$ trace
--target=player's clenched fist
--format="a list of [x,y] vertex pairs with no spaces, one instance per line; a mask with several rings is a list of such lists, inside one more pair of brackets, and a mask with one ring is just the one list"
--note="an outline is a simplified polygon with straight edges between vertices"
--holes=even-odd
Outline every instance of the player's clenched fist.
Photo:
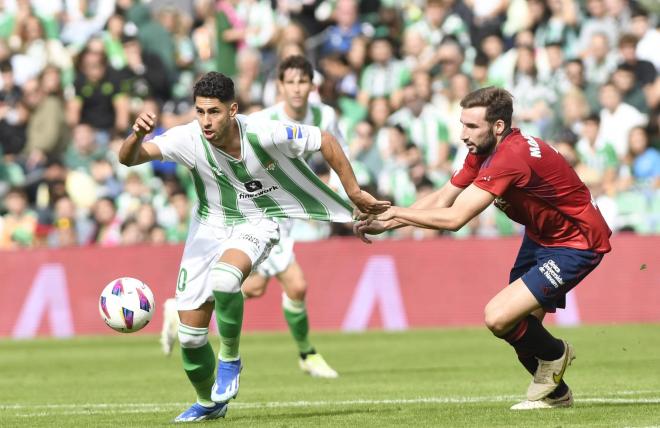
[[133,130],[138,138],[142,138],[153,131],[156,123],[156,114],[144,112],[139,114],[133,126]]

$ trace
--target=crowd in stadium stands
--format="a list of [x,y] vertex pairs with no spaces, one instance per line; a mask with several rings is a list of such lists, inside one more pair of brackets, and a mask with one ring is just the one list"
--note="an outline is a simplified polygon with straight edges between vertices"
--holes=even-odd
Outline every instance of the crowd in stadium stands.
[[[503,86],[514,95],[514,126],[549,142],[564,155],[590,189],[612,230],[643,234],[660,233],[660,36],[657,1],[616,0],[185,0],[0,0],[0,249],[27,247],[57,247],[94,244],[107,246],[184,241],[195,191],[187,172],[168,162],[155,162],[128,169],[117,162],[117,150],[138,112],[148,110],[159,114],[157,133],[195,119],[191,96],[192,84],[200,74],[215,69],[235,79],[241,112],[249,113],[278,102],[275,68],[282,57],[303,52],[315,65],[318,89],[311,97],[336,109],[360,185],[402,207],[444,183],[461,164],[467,151],[460,140],[460,99],[472,90],[489,85]],[[457,236],[503,236],[521,233],[521,229],[493,207],[458,232]],[[293,233],[300,239],[319,239],[332,234],[347,234],[347,228],[300,223]],[[423,238],[437,236],[437,232],[403,228],[389,236]]]

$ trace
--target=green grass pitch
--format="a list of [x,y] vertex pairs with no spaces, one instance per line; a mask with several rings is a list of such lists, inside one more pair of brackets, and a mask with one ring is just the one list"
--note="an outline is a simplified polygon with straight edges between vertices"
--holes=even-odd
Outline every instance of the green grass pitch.
[[[530,377],[518,363],[511,348],[482,329],[433,329],[395,333],[373,332],[358,334],[316,333],[313,338],[318,349],[341,374],[337,380],[313,379],[299,372],[293,343],[287,334],[245,334],[242,341],[243,370],[240,395],[232,402],[226,419],[203,423],[202,426],[284,427],[311,426],[346,427],[559,427],[660,427],[660,325],[627,325],[623,326],[594,326],[551,330],[575,345],[577,358],[564,377],[573,390],[576,402],[574,408],[513,413],[507,408],[523,398]],[[0,427],[127,427],[172,426],[171,420],[193,401],[192,391],[181,368],[178,353],[168,358],[161,355],[157,336],[117,335],[62,340],[0,341]],[[212,339],[217,351],[217,338]]]

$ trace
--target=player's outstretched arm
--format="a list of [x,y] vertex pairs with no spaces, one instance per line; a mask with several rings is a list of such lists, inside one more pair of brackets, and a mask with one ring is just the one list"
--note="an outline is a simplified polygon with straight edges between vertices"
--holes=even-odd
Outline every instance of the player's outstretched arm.
[[132,127],[133,131],[124,141],[119,151],[119,161],[126,166],[131,166],[141,164],[153,160],[162,160],[162,155],[160,150],[157,145],[148,142],[144,143],[142,141],[146,135],[152,132],[155,126],[156,120],[156,116],[151,113],[140,113]]
[[381,213],[388,209],[392,204],[388,201],[379,201],[368,193],[360,189],[350,163],[346,157],[341,147],[333,135],[327,132],[322,132],[321,148],[320,150],[324,158],[333,170],[337,173],[346,192],[351,200],[361,212],[365,213],[376,214]]
[[389,221],[393,220],[401,223],[424,228],[443,230],[457,231],[473,218],[489,206],[495,199],[494,195],[472,184],[457,196],[455,201],[450,207],[442,208],[428,208],[424,209],[406,208],[393,206],[384,213],[376,216],[376,220],[381,221]]

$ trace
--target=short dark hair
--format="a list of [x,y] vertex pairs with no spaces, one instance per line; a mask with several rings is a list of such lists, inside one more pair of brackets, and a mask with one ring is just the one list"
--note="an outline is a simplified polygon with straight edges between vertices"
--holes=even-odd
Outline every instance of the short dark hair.
[[600,125],[600,115],[596,113],[592,113],[586,117],[583,122],[585,123],[590,122],[597,124],[595,125]]
[[13,70],[12,66],[9,60],[5,60],[1,62],[0,63],[0,72],[12,72]]
[[634,47],[636,47],[639,41],[639,40],[634,34],[628,33],[626,33],[620,36],[618,45],[620,48],[626,46],[626,45]]
[[498,120],[503,120],[507,128],[511,127],[513,107],[512,95],[504,89],[492,86],[476,90],[470,93],[461,100],[460,105],[463,108],[486,107],[486,121],[491,124]]
[[310,81],[313,79],[314,70],[311,62],[301,55],[294,55],[286,58],[279,64],[278,71],[278,79],[283,82],[285,71],[289,69],[294,69],[301,70],[304,76],[309,77]]
[[235,95],[234,84],[232,79],[221,73],[212,71],[203,75],[193,86],[193,99],[199,97],[216,98],[223,102],[235,101]]

